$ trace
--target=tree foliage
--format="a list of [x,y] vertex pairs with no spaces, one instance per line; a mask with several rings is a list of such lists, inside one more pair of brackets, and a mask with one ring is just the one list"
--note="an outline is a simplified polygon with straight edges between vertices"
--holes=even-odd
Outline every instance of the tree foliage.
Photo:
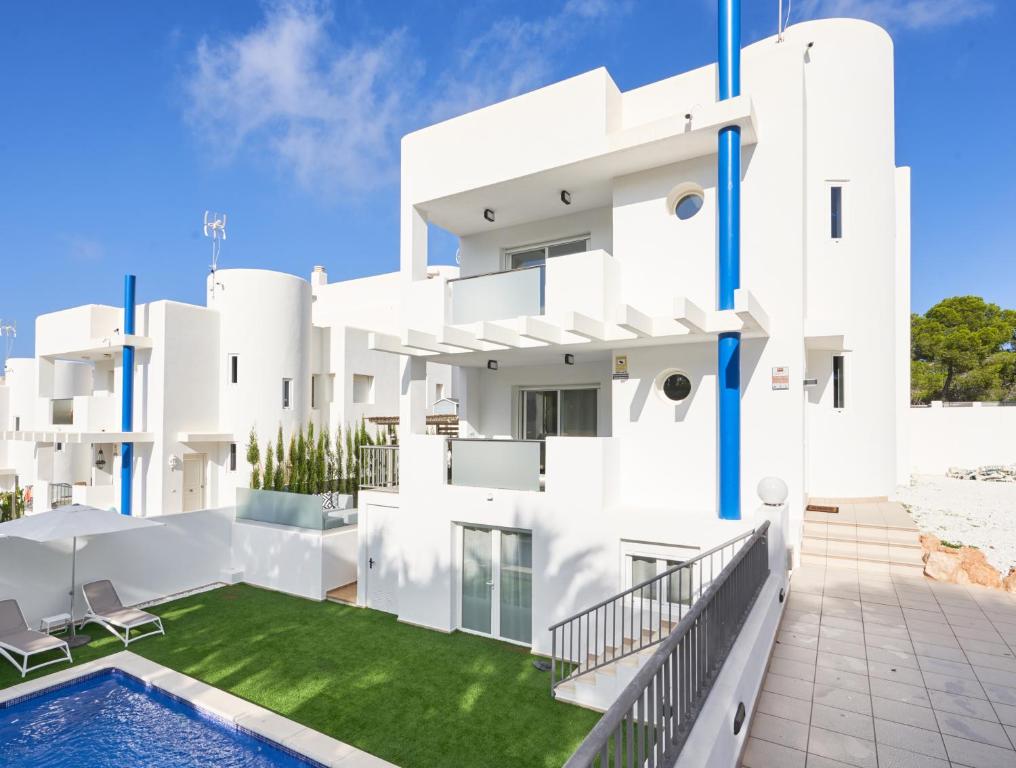
[[912,402],[925,403],[934,400],[1006,400],[1016,398],[1016,351],[1013,346],[1016,335],[1016,311],[1004,309],[977,296],[958,296],[945,299],[934,306],[923,315],[912,314],[911,339],[912,362],[911,367]]
[[251,469],[250,482],[250,488],[257,489],[261,487],[261,477],[260,454],[256,429],[252,426],[249,434],[246,457]]

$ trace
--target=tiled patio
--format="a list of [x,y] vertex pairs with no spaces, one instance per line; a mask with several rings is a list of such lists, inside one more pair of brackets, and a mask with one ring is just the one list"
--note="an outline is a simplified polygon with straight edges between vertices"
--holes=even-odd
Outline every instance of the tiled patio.
[[966,766],[973,768],[1002,768],[1016,764],[1016,600],[1005,592],[931,582],[914,569],[895,566],[875,570],[863,562],[832,560],[804,565],[793,574],[788,606],[782,622],[742,763],[748,768],[841,768],[845,766],[892,768]]

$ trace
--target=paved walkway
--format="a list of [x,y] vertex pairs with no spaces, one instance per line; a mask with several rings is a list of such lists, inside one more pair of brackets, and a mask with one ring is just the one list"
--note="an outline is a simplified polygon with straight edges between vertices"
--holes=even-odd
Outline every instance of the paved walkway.
[[804,565],[793,574],[788,601],[742,763],[748,768],[893,768],[967,766],[973,768],[1005,768],[1016,764],[1016,599],[1004,592],[932,582],[915,570],[893,566],[875,572],[862,563],[832,560]]

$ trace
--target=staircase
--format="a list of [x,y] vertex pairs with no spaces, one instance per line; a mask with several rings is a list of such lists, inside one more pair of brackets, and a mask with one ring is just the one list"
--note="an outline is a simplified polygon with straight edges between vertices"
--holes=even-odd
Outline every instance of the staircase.
[[838,508],[839,512],[805,511],[801,555],[801,563],[831,566],[856,567],[863,570],[888,572],[893,569],[911,569],[920,573],[924,567],[918,529],[906,509],[900,503],[881,500],[856,500],[812,499],[810,505]]
[[602,712],[607,710],[687,613],[754,533],[749,531],[624,591],[551,627],[552,639],[552,692],[557,699]]

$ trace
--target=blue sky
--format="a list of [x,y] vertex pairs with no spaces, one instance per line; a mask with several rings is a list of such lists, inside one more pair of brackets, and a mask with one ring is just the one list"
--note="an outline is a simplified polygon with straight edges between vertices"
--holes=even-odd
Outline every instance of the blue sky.
[[[561,0],[557,2],[270,2],[176,0],[172,3],[6,3],[0,18],[0,182],[0,319],[18,321],[17,355],[32,354],[35,315],[85,302],[120,304],[123,272],[138,274],[138,301],[166,298],[201,303],[210,250],[199,229],[204,208],[227,210],[230,227],[219,265],[267,267],[307,276],[313,264],[325,264],[333,280],[398,269],[398,136],[428,123],[604,64],[623,91],[709,62],[715,57],[715,3],[710,0],[656,3]],[[913,166],[913,305],[920,312],[944,296],[971,292],[1016,308],[1016,250],[1010,224],[1016,211],[1016,164],[1013,35],[1016,30],[1016,4],[1007,0],[794,0],[791,21],[838,15],[866,17],[889,27],[896,44],[897,164]],[[744,44],[775,33],[776,0],[744,0]],[[455,243],[439,236],[432,244],[432,261],[451,263]]]

